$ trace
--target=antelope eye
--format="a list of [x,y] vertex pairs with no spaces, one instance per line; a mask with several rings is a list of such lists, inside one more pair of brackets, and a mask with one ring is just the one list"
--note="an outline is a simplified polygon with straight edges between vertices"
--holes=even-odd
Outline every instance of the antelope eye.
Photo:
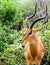
[[32,31],[30,31],[28,35],[31,35],[32,33]]

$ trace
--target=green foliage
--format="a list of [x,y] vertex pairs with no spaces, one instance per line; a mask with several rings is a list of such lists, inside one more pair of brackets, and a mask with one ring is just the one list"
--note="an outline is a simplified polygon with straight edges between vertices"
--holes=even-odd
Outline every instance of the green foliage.
[[7,65],[15,65],[16,57],[15,53],[17,49],[17,46],[15,45],[9,45],[7,49],[6,49],[2,55],[3,62]]
[[[24,33],[20,31],[20,32],[15,31],[17,30],[13,30],[9,28],[5,25],[1,26],[3,25],[0,25],[0,61],[5,65],[17,65],[15,64],[19,65],[22,64],[20,65],[25,64],[26,64],[26,63],[23,52],[23,48],[20,42],[19,43],[20,38],[23,34]],[[21,61],[21,59],[22,59],[22,60]],[[22,62],[23,61],[25,62]],[[2,65],[2,64],[1,63],[1,65]]]
[[[21,36],[23,36],[24,30],[25,25],[26,25],[26,21],[24,20],[22,19],[26,17],[25,16],[24,14],[26,14],[26,15],[33,10],[34,7],[30,7],[34,5],[33,4],[29,7],[27,6],[31,5],[30,4],[28,0],[29,5],[28,3],[26,7],[26,1],[24,5],[24,3],[22,4],[21,2],[21,6],[14,0],[0,0],[0,65],[3,65],[1,64],[6,65],[26,65],[26,61],[24,55],[24,47],[23,49],[24,45],[24,42],[22,45],[19,40],[21,39]],[[48,23],[44,28],[44,29],[39,32],[39,36],[43,42],[44,44],[45,50],[45,54],[43,59],[41,65],[50,65],[50,19]],[[18,32],[17,31],[17,30],[10,28],[13,26],[17,25],[17,26],[22,23],[19,22],[22,21],[23,20],[23,25],[24,27],[21,29],[24,29]],[[39,24],[37,24],[33,27],[37,27],[35,28],[40,27],[43,25]],[[23,5],[23,9],[21,8]],[[23,18],[22,16],[23,14]],[[28,11],[27,9],[28,8]]]
[[24,18],[27,18],[25,17],[31,15],[34,11],[35,5],[34,0],[18,0],[20,1],[16,0],[21,4],[17,6],[24,12],[23,15],[24,13]]
[[[22,18],[23,13],[22,12],[18,7],[18,3],[15,2],[15,0],[0,0],[0,22],[7,25],[7,26],[10,25],[11,25],[11,28],[15,23],[16,21],[16,24],[20,23],[19,22]],[[16,26],[17,26],[17,25],[16,25]]]
[[[26,60],[25,60],[23,47],[24,45],[19,42],[19,41],[21,37],[22,35],[23,37],[23,34],[24,30],[18,32],[15,30],[7,28],[6,25],[2,26],[1,24],[0,29],[0,35],[1,33],[0,40],[0,58],[1,56],[0,61],[5,65],[23,65],[21,64],[26,65]],[[50,61],[50,51],[49,53],[50,49],[50,30],[48,29],[49,23],[48,23],[46,27],[45,25],[45,27],[41,32],[40,30],[39,36],[43,42],[44,44],[45,50],[45,54],[43,59],[41,65],[49,65]],[[35,26],[36,26],[36,25],[35,24]],[[3,34],[4,34],[4,35],[3,36]]]
[[1,6],[0,10],[0,14],[2,19],[0,20],[3,22],[11,22],[9,21],[13,22],[15,19],[14,20],[16,12],[16,8],[15,5],[12,4],[14,3],[9,0],[4,0],[6,1],[2,0],[0,2],[0,8]]
[[50,65],[50,26],[49,22],[50,24],[50,20],[47,25],[45,27],[40,33],[41,40],[43,41],[45,49],[45,52],[44,57],[42,61],[41,65]]

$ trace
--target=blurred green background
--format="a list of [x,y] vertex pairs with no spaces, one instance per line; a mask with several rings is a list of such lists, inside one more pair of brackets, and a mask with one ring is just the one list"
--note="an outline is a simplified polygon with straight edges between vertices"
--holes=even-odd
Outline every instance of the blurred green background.
[[[24,30],[26,27],[26,21],[25,20],[26,16],[27,16],[31,15],[34,11],[35,5],[34,0],[0,0],[0,65],[26,65],[26,61],[24,55],[24,47],[23,49],[24,44],[21,44],[19,41],[23,34],[24,34]],[[43,59],[41,63],[41,65],[50,65],[50,19],[48,20],[47,26],[46,24],[45,27],[39,32],[38,33],[39,37],[40,37],[44,44],[45,50],[45,54]],[[47,0],[48,10],[49,13],[50,13],[50,2],[49,0]],[[41,23],[36,23],[34,27],[42,27]],[[50,18],[50,14],[49,15],[49,17]]]

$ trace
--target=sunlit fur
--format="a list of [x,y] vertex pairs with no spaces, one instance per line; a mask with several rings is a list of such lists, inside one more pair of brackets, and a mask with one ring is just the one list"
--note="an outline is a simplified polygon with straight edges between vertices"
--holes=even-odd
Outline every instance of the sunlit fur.
[[41,30],[41,28],[34,29],[33,27],[32,32],[32,34],[30,35],[28,35],[31,30],[30,28],[27,28],[25,31],[24,35],[21,40],[21,41],[26,43],[24,49],[24,53],[27,63],[27,65],[32,65],[32,63],[36,65],[40,65],[41,62],[44,55],[44,47],[42,42],[37,35],[36,32]]

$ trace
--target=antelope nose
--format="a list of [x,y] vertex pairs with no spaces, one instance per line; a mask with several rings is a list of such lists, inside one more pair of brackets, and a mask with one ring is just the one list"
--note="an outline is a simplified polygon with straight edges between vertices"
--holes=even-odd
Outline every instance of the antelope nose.
[[22,43],[23,43],[21,39],[20,41]]

